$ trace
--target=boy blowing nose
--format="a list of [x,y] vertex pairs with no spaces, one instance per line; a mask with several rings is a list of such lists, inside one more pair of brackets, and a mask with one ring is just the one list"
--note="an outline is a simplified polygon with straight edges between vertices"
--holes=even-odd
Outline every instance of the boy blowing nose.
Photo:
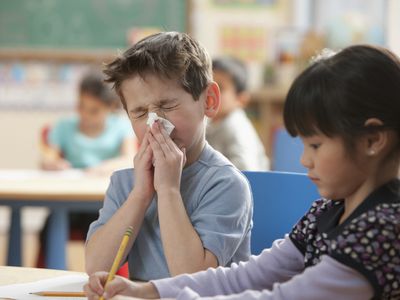
[[[109,271],[126,227],[133,226],[133,235],[125,253],[131,279],[146,281],[186,273],[191,273],[213,267],[228,265],[233,262],[247,260],[250,254],[250,232],[252,221],[252,199],[249,185],[245,177],[222,155],[208,144],[205,139],[206,119],[216,116],[220,103],[219,86],[213,81],[210,57],[204,48],[187,34],[175,32],[163,32],[144,38],[106,66],[107,81],[113,84],[130,119],[134,131],[140,143],[140,147],[134,158],[134,168],[119,170],[113,174],[98,219],[90,225],[85,253],[86,257],[86,271],[91,274],[97,271]],[[172,124],[173,128],[169,134],[166,130],[166,124]],[[150,113],[153,121],[148,123]]]

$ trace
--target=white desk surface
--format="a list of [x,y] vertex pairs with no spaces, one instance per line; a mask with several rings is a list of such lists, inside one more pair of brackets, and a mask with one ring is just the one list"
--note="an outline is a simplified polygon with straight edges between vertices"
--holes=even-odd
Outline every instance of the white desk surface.
[[54,201],[61,200],[75,201],[90,200],[97,201],[102,200],[109,183],[109,177],[98,177],[87,174],[80,170],[60,171],[23,170],[12,170],[0,169],[0,199],[15,200],[19,199],[30,200],[50,200]]
[[28,283],[40,280],[58,277],[60,276],[75,275],[85,275],[85,273],[68,271],[56,270],[49,269],[33,268],[18,267],[0,266],[0,286],[15,284]]

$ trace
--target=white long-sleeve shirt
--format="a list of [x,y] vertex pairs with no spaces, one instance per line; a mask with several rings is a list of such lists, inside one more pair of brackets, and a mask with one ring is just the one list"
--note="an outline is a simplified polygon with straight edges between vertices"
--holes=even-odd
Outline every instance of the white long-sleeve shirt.
[[184,300],[201,299],[228,300],[244,299],[273,300],[291,300],[334,299],[338,297],[340,291],[340,300],[358,300],[371,299],[373,295],[373,289],[365,277],[356,271],[336,261],[328,256],[324,256],[319,264],[304,270],[304,257],[287,236],[285,239],[275,241],[271,249],[264,250],[259,256],[252,256],[248,262],[234,264],[229,268],[210,269],[191,275],[182,275],[175,278],[153,281],[162,298],[170,297]]

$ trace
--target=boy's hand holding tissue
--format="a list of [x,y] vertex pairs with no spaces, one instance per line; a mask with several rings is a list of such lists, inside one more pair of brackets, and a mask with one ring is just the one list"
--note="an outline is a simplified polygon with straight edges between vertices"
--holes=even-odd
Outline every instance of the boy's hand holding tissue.
[[153,113],[149,113],[147,124],[149,125],[150,131],[148,138],[149,144],[152,151],[153,157],[152,159],[154,167],[154,187],[157,192],[168,192],[174,190],[179,193],[180,191],[180,183],[182,170],[186,162],[186,156],[185,149],[180,149],[169,136],[174,129],[174,125],[167,120],[160,117]]

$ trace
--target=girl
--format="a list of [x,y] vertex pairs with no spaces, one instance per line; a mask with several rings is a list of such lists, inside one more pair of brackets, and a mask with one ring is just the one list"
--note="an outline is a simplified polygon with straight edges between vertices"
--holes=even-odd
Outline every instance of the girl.
[[[117,294],[148,298],[169,297],[180,299],[390,299],[400,299],[400,183],[397,177],[400,159],[400,62],[396,56],[387,50],[369,46],[351,46],[334,55],[324,54],[295,80],[287,96],[284,113],[285,126],[291,135],[301,137],[305,146],[301,160],[303,165],[308,168],[308,176],[317,186],[323,198],[313,203],[311,208],[284,239],[275,241],[271,249],[264,250],[259,256],[252,256],[248,262],[234,264],[229,268],[210,269],[191,275],[185,275],[138,285],[118,277],[103,288],[107,273],[92,274],[85,289],[90,300],[102,294],[107,298]],[[112,299],[127,299],[120,295]]]
[[73,168],[84,169],[93,173],[108,175],[117,169],[130,166],[132,162],[131,156],[136,152],[135,138],[129,122],[113,113],[118,104],[118,97],[106,83],[100,71],[90,71],[83,78],[79,86],[79,102],[77,108],[77,115],[60,120],[49,132],[49,139],[42,156],[42,169],[49,170],[63,170]]
[[[49,133],[47,144],[43,148],[41,167],[45,170],[65,170],[73,168],[86,170],[87,174],[105,176],[109,176],[114,170],[130,166],[132,162],[132,156],[136,151],[136,139],[129,121],[120,117],[115,113],[118,103],[118,96],[114,93],[109,85],[105,83],[101,72],[93,70],[84,75],[79,86],[79,99],[76,115],[62,119],[56,123]],[[73,212],[69,214],[70,229],[84,238],[90,225],[97,217],[97,213]],[[44,267],[45,253],[47,241],[48,221],[46,221],[43,229],[40,234],[40,247],[37,267]]]

